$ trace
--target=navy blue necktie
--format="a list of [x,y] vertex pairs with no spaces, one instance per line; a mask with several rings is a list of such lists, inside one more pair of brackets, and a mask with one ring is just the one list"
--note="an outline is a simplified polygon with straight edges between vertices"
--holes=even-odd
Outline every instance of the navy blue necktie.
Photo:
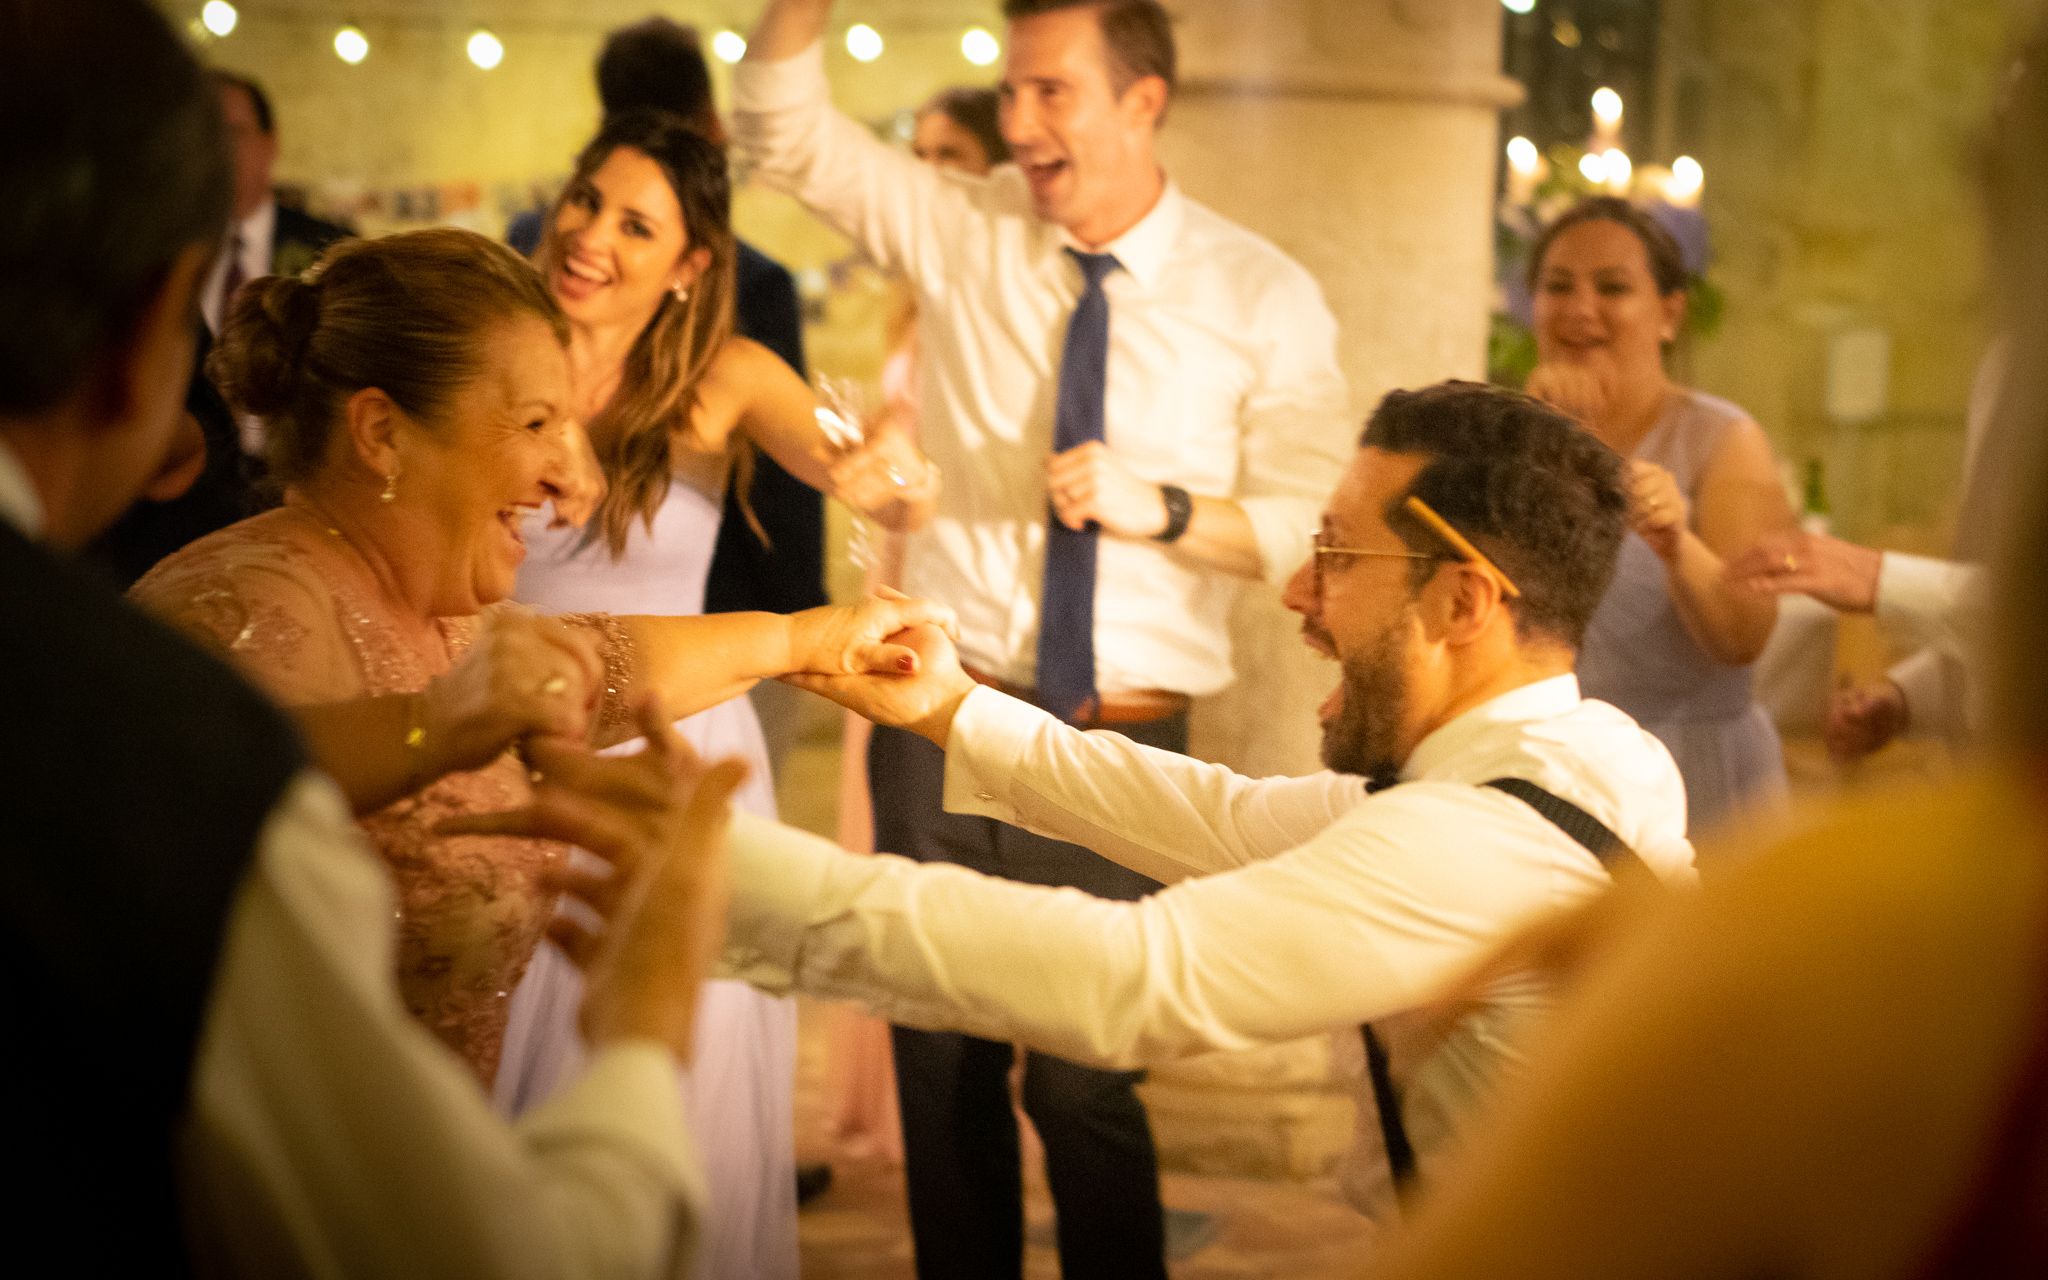
[[[1098,531],[1092,523],[1082,532],[1067,528],[1049,508],[1037,660],[1037,687],[1042,705],[1065,721],[1092,719],[1097,701],[1093,630],[1097,567]],[[1066,250],[1080,268],[1084,284],[1066,334],[1058,382],[1053,449],[1058,453],[1104,437],[1104,401],[1109,331],[1109,307],[1101,282],[1120,265],[1112,254],[1089,254],[1071,248]]]

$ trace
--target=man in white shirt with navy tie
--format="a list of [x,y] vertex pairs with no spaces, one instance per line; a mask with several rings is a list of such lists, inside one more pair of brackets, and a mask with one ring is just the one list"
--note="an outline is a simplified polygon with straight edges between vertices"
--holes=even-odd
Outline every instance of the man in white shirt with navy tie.
[[[773,0],[735,73],[733,140],[756,177],[795,196],[913,286],[919,310],[921,443],[947,479],[936,520],[906,544],[903,590],[950,604],[959,613],[961,659],[977,677],[1087,727],[1108,726],[1155,747],[1185,750],[1188,699],[1217,692],[1234,678],[1226,623],[1240,579],[1280,580],[1296,561],[1343,462],[1349,405],[1335,357],[1335,324],[1312,278],[1275,247],[1186,197],[1158,165],[1153,137],[1171,96],[1176,63],[1168,16],[1156,0],[1010,0],[1001,124],[1016,162],[979,179],[944,174],[882,144],[863,126],[831,110],[820,49],[830,0]],[[898,1027],[894,1038],[919,1276],[1002,1280],[1021,1267],[1021,1205],[1008,1044]],[[1024,1064],[1024,1105],[1045,1144],[1066,1277],[1163,1278],[1162,1222],[1151,1137],[1129,1073],[1102,1073],[1033,1053]],[[915,736],[878,729],[868,755],[877,848],[1123,900],[1143,896],[1156,882],[1076,847],[991,820],[942,813],[940,755]]]

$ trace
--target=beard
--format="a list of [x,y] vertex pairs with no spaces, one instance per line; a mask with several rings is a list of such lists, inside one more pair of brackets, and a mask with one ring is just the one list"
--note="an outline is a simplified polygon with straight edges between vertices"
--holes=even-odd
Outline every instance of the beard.
[[1402,627],[1399,622],[1388,627],[1366,653],[1342,659],[1342,701],[1337,713],[1324,727],[1322,761],[1329,770],[1365,777],[1373,791],[1391,785],[1398,779],[1400,731],[1408,699],[1402,668]]

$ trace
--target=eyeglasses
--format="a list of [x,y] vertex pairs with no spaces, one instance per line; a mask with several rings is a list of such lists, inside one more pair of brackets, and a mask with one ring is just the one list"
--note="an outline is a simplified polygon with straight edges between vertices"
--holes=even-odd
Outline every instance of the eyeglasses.
[[[1489,558],[1417,496],[1409,495],[1404,504],[1405,508],[1420,520],[1457,553],[1457,557],[1495,578],[1506,596],[1519,599],[1521,593],[1510,577]],[[1434,561],[1448,558],[1439,554],[1352,547],[1330,544],[1327,530],[1319,530],[1313,535],[1311,560],[1313,583],[1318,599],[1322,597],[1325,556],[1389,558]]]

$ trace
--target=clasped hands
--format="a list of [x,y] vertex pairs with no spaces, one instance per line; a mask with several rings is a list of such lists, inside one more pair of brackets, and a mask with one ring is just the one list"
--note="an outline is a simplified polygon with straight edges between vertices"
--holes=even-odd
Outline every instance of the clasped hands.
[[[451,671],[431,682],[420,696],[416,720],[424,777],[482,767],[513,746],[549,739],[588,744],[604,697],[606,673],[592,631],[513,606],[498,606],[486,611],[470,649]],[[789,671],[836,675],[868,671],[914,672],[919,660],[916,651],[889,638],[908,627],[928,624],[951,630],[956,623],[946,606],[893,594],[852,604],[806,610],[785,618]]]

